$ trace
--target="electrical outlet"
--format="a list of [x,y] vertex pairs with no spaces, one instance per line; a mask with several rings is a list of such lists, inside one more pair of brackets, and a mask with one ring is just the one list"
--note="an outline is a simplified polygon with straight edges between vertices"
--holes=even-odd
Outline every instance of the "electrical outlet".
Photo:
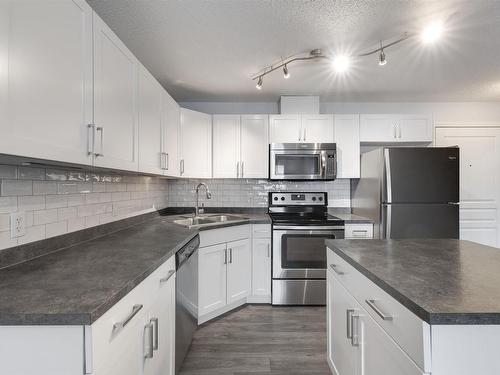
[[24,212],[21,212],[17,213],[12,213],[10,216],[10,230],[11,238],[16,238],[24,236],[26,233],[26,216]]

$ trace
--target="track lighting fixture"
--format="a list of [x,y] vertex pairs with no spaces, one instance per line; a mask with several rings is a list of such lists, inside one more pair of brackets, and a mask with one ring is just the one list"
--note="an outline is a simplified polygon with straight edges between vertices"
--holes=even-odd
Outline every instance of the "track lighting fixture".
[[379,66],[383,66],[387,64],[386,56],[384,50],[382,43],[382,41],[380,41],[380,47],[379,62]]
[[287,66],[286,63],[283,67],[283,70],[284,78],[287,79],[290,77],[289,71]]
[[262,88],[263,82],[263,78],[264,77],[260,76],[256,85],[256,88],[259,90],[263,89]]
[[349,67],[350,63],[349,57],[345,55],[340,55],[335,57],[332,63],[334,68],[337,73],[343,73],[347,71]]

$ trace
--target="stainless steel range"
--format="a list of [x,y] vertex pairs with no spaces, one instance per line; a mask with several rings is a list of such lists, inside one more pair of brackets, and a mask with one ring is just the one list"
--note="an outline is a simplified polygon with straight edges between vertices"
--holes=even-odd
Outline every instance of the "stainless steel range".
[[324,305],[326,301],[326,254],[325,239],[344,239],[344,221],[328,214],[327,209],[328,204],[327,193],[323,192],[271,192],[269,196],[269,204],[268,211],[272,220],[272,305]]

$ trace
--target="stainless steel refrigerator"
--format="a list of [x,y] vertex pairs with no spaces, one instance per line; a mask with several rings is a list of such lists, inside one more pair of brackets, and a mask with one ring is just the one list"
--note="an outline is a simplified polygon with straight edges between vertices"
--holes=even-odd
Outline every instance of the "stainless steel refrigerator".
[[388,147],[372,150],[361,155],[361,178],[352,182],[352,201],[353,213],[370,218],[375,222],[374,238],[459,238],[459,148],[395,147]]

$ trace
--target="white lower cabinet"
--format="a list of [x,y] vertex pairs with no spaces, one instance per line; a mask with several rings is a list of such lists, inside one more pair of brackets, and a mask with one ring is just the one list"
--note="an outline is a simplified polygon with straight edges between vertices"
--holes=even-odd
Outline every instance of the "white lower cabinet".
[[251,261],[252,263],[251,252],[250,239],[242,239],[244,240],[235,241],[227,243],[228,260],[227,261],[227,304],[231,304],[249,296],[251,293]]
[[271,303],[271,226],[268,224],[254,224],[252,230],[252,294],[249,298],[249,302],[262,303]]
[[198,315],[201,316],[224,307],[226,305],[227,295],[226,284],[227,262],[226,243],[214,245],[199,249],[199,279],[198,277],[199,288]]

